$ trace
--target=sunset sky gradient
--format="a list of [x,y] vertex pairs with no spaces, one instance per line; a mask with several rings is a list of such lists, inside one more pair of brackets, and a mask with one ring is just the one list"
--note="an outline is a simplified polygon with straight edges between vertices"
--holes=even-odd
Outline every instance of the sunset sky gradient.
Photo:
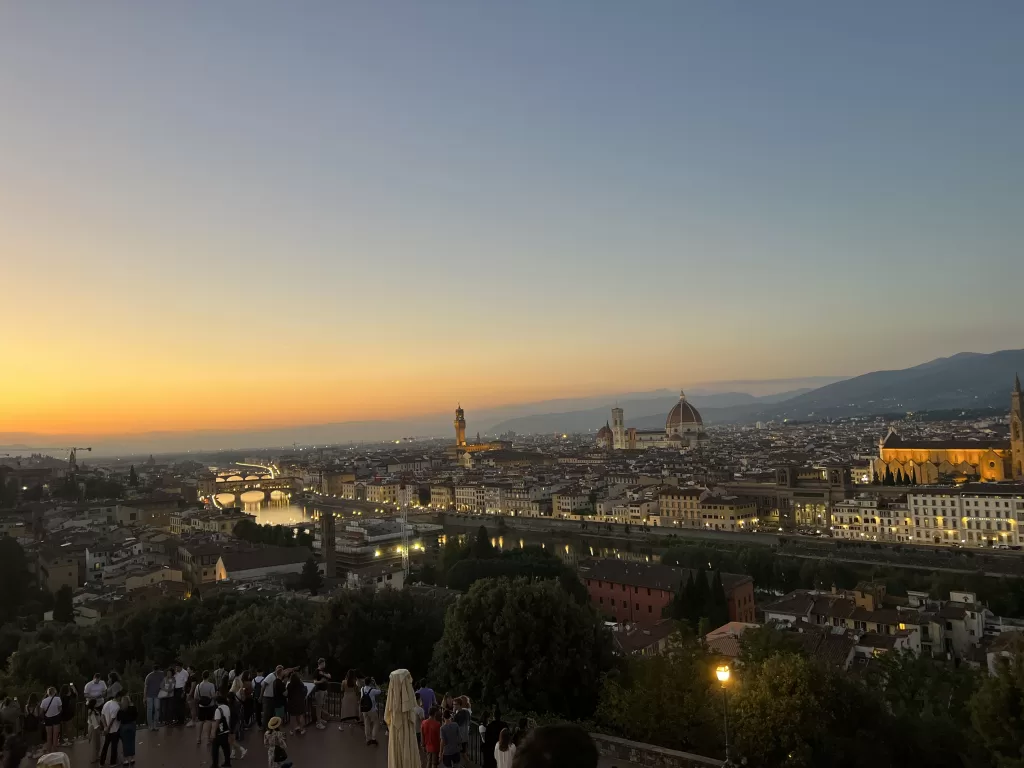
[[196,2],[12,3],[0,5],[0,362],[0,432],[111,434],[151,430],[236,429],[402,416],[555,397],[684,386],[711,380],[843,375],[916,364],[940,355],[1024,346],[1024,98],[1024,3],[926,0],[895,3],[535,2]]

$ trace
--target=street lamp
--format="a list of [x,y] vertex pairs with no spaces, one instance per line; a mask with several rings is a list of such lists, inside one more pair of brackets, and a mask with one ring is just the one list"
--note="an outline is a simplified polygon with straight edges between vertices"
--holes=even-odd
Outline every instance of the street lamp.
[[725,746],[725,760],[722,766],[732,766],[730,754],[728,719],[728,698],[727,694],[728,684],[731,675],[731,671],[728,665],[721,665],[716,668],[716,676],[722,687],[724,704],[724,724]]

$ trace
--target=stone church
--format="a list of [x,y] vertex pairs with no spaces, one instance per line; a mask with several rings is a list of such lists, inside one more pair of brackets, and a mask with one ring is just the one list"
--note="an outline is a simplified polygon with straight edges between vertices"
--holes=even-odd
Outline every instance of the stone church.
[[874,471],[879,478],[883,477],[888,469],[895,475],[901,472],[920,484],[933,484],[944,482],[1024,480],[1024,396],[1017,376],[1011,398],[1009,441],[950,440],[934,441],[919,439],[905,439],[893,429],[879,442],[879,458],[874,461]]

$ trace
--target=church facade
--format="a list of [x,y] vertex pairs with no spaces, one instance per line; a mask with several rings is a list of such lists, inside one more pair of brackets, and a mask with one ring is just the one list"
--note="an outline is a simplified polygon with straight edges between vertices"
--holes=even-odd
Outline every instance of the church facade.
[[695,447],[707,439],[700,414],[687,400],[684,392],[681,391],[679,401],[670,409],[664,430],[639,429],[625,426],[623,408],[612,408],[612,420],[609,433],[604,431],[609,428],[607,424],[598,434],[598,442],[606,444],[610,440],[612,448],[618,450],[641,450],[651,448],[662,448],[679,449]]
[[892,429],[879,443],[879,456],[873,464],[876,477],[881,478],[890,470],[894,476],[901,473],[920,484],[934,484],[946,481],[962,482],[971,481],[997,482],[1007,480],[1024,480],[1024,396],[1017,376],[1011,396],[1010,421],[1010,441],[949,440],[945,441],[911,440],[905,439]]

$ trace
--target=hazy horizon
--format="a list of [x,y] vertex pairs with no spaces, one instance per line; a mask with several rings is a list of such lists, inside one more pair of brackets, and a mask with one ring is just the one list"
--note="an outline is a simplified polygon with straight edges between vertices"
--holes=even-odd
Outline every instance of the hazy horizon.
[[969,349],[986,352],[1020,346],[1024,178],[1024,102],[1018,97],[1024,3],[972,5],[945,0],[787,6],[651,2],[643,6],[575,0],[505,4],[311,2],[298,8],[267,0],[182,1],[171,4],[7,4],[0,8],[0,260],[6,285],[0,385],[0,434],[108,435],[269,430],[349,421],[405,421],[448,412],[458,400],[477,413],[511,404],[687,386],[687,382],[785,379],[899,368]]
[[[239,430],[219,429],[139,432],[115,434],[63,433],[50,434],[0,431],[0,451],[55,449],[56,445],[84,443],[94,447],[94,455],[110,456],[125,452],[185,452],[191,450],[219,450],[273,447],[277,445],[292,445],[293,439],[283,440],[285,436],[309,430],[329,430],[339,428],[363,428],[362,437],[333,440],[329,442],[384,442],[402,437],[448,437],[455,402],[448,410],[413,414],[404,419],[306,423],[280,426],[260,426]],[[579,410],[613,404],[614,400],[676,397],[679,390],[670,386],[653,390],[603,393],[591,396],[503,404],[491,407],[473,408],[469,401],[461,401],[470,423],[470,433],[489,432],[495,422],[524,415],[539,414],[562,407],[571,410]],[[819,376],[798,379],[754,380],[743,382],[696,382],[687,389],[696,400],[717,394],[740,393],[763,396],[811,388],[848,377]],[[281,436],[282,440],[258,444],[247,440],[270,434]],[[428,430],[422,433],[402,431],[403,425]],[[379,436],[368,438],[366,429]]]

